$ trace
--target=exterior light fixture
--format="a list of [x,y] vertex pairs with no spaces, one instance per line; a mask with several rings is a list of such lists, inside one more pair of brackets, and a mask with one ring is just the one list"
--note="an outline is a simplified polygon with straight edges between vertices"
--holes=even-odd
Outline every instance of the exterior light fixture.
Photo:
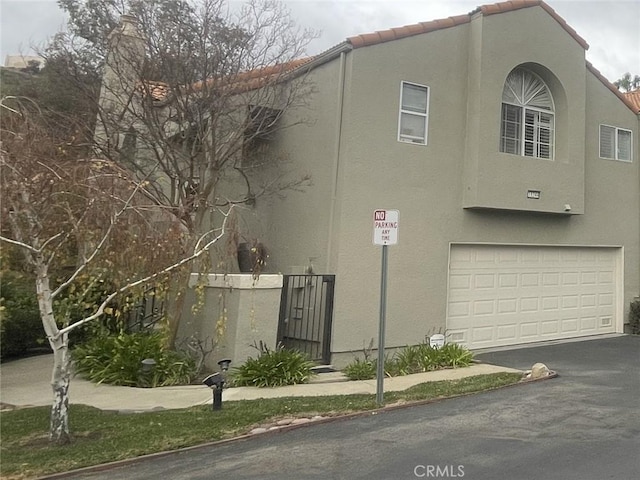
[[226,379],[226,373],[228,370],[231,363],[231,359],[223,359],[218,362],[221,371],[207,376],[203,381],[204,384],[213,390],[213,399],[212,410],[220,410],[222,407],[222,392],[224,388],[224,384]]

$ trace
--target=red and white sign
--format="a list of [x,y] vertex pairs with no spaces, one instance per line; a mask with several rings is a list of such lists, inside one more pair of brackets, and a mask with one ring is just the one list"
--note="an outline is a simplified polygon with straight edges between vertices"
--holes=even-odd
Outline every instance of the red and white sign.
[[375,210],[373,217],[373,245],[394,245],[398,243],[398,226],[399,210]]

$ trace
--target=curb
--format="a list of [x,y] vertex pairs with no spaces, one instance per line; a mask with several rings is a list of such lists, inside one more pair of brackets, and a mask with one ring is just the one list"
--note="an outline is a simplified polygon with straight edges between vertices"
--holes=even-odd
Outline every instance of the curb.
[[471,392],[454,396],[412,401],[384,406],[376,409],[321,418],[302,423],[285,425],[274,429],[256,433],[249,433],[230,438],[167,451],[143,455],[136,457],[77,469],[65,472],[61,472],[37,478],[37,480],[53,480],[69,478],[79,475],[105,471],[130,465],[148,460],[165,457],[195,450],[225,445],[236,442],[245,441],[250,439],[270,436],[316,425],[331,423],[341,421],[346,421],[357,418],[376,415],[397,410],[436,403],[450,399],[485,393],[498,390],[522,386],[560,377],[555,371],[550,371],[549,375],[536,379],[522,379],[517,383],[493,388],[479,392]]

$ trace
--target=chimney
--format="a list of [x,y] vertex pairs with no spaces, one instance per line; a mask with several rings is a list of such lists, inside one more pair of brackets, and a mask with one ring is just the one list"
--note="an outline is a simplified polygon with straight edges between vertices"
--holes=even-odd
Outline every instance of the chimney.
[[124,136],[131,126],[131,120],[127,118],[127,111],[130,107],[132,101],[135,101],[135,90],[141,79],[145,59],[146,39],[140,31],[137,19],[130,15],[121,15],[119,25],[108,35],[108,52],[103,74],[99,101],[102,112],[98,119],[95,134],[96,140],[105,148],[111,149],[121,147]]

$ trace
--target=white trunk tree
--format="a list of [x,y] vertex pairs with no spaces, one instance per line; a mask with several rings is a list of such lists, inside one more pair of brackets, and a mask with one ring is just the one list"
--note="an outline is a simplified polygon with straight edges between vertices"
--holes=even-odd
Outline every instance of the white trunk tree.
[[[59,38],[53,53],[73,60],[79,65],[96,65],[103,72],[99,97],[92,91],[84,92],[93,98],[96,115],[94,146],[97,156],[123,164],[140,179],[148,180],[147,193],[183,224],[192,243],[222,220],[217,210],[233,205],[245,205],[248,212],[265,195],[278,195],[308,186],[311,179],[305,172],[292,171],[287,153],[272,141],[279,131],[305,121],[305,114],[287,115],[293,109],[303,113],[313,89],[305,74],[305,47],[316,33],[296,28],[284,7],[278,1],[256,0],[243,4],[221,0],[201,0],[194,2],[88,0],[61,0],[60,4],[70,15],[70,36]],[[179,300],[169,313],[169,344],[175,339],[182,309]],[[218,255],[220,271],[234,271],[235,250]],[[251,242],[261,235],[240,222],[238,234]],[[75,67],[66,73],[75,85],[83,87]],[[176,290],[184,289],[185,282],[183,277]]]
[[[148,228],[155,228],[147,219],[156,215],[156,219],[162,218],[162,214],[154,211],[154,206],[140,200],[146,198],[143,192],[146,184],[130,178],[127,171],[103,160],[81,160],[69,158],[64,150],[65,142],[54,142],[46,123],[32,103],[18,98],[3,98],[0,103],[2,134],[0,149],[0,187],[3,192],[1,241],[22,251],[26,264],[35,275],[37,297],[42,324],[54,356],[51,384],[53,391],[50,430],[51,442],[69,443],[69,388],[71,373],[69,346],[70,332],[103,316],[107,307],[119,296],[173,272],[206,253],[224,234],[231,209],[220,210],[223,220],[219,229],[207,232],[198,239],[189,253],[181,253],[180,245],[176,245],[175,252],[167,257],[174,259],[162,267],[155,265],[142,268],[140,276],[130,275],[105,296],[92,313],[70,324],[56,317],[54,301],[76,282],[82,273],[89,271],[109,254],[109,247],[116,236],[127,235],[132,226],[139,227],[143,220]],[[69,260],[69,251],[80,252],[74,270],[52,287],[53,270],[60,273]],[[156,232],[159,237],[167,234],[167,228]]]

